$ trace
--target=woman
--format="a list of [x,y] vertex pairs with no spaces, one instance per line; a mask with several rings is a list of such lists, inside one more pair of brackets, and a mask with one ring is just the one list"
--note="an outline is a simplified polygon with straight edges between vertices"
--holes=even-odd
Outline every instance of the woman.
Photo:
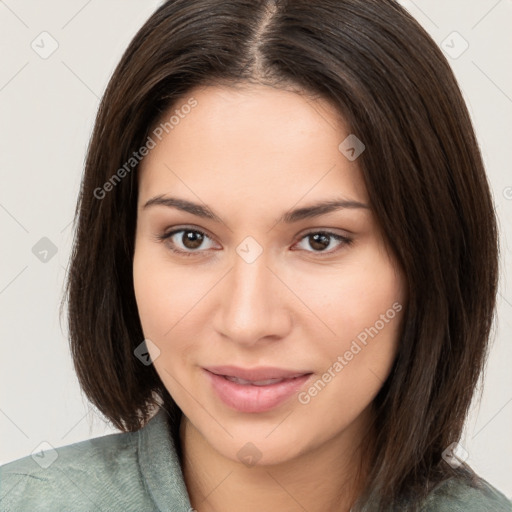
[[486,354],[497,286],[497,235],[492,200],[470,118],[450,67],[433,41],[409,14],[391,0],[254,1],[172,0],[162,5],[135,36],[109,83],[96,120],[77,209],[76,235],[67,290],[71,347],[78,378],[89,400],[122,432],[57,449],[58,458],[46,467],[27,457],[1,467],[5,510],[80,510],[257,511],[512,510],[510,501],[466,465],[464,447],[458,442]]

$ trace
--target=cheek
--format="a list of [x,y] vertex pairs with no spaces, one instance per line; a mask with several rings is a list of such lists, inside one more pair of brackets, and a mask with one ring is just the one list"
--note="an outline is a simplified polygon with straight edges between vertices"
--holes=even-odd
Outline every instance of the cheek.
[[161,340],[170,335],[174,326],[182,320],[190,309],[198,300],[202,292],[199,281],[194,279],[190,272],[183,272],[175,266],[169,264],[162,255],[161,248],[154,248],[143,242],[137,247],[134,255],[133,270],[134,290],[141,323],[146,336]]
[[180,375],[188,360],[188,356],[198,349],[198,342],[201,338],[197,331],[201,328],[194,315],[197,311],[196,307],[205,296],[212,285],[206,276],[202,276],[197,272],[170,264],[162,254],[162,249],[142,241],[135,249],[133,264],[134,289],[140,320],[145,338],[150,340],[157,348],[152,351],[148,343],[149,351],[155,367],[161,378],[169,389],[174,389],[173,379],[169,375]]
[[[346,323],[350,328],[341,336],[338,352],[343,355],[350,369],[347,373],[357,380],[363,374],[355,375],[358,370],[366,374],[370,387],[377,382],[383,383],[388,374],[395,356],[398,345],[400,328],[404,307],[403,282],[401,275],[395,271],[394,267],[385,261],[380,260],[380,264],[376,261],[371,272],[366,270],[361,273],[359,282],[356,273],[349,287],[352,291],[350,302],[346,303],[346,307],[350,311],[349,318]],[[339,331],[344,328],[340,324]]]
[[140,318],[145,337],[151,339],[158,336],[162,328],[160,324],[163,319],[163,302],[165,298],[164,292],[165,288],[156,278],[159,273],[159,268],[157,260],[153,259],[149,251],[138,241],[134,255],[133,264],[133,276],[135,297]]
[[369,302],[345,302],[344,306],[351,309],[350,321],[341,322],[350,316],[344,311],[339,314],[340,321],[336,325],[339,336],[334,343],[324,344],[322,372],[314,383],[299,396],[300,403],[305,405],[305,421],[313,430],[318,423],[332,426],[331,434],[347,426],[369,406],[382,387],[390,372],[397,353],[399,338],[399,330],[404,309],[403,304],[397,300],[393,301],[398,295],[376,294]]
[[338,330],[341,331],[344,341],[348,333],[350,338],[357,338],[364,343],[365,338],[371,333],[376,336],[386,333],[388,337],[398,324],[397,314],[403,307],[403,297],[401,280],[391,267],[375,265],[372,271],[363,270],[359,273],[353,273],[346,282],[346,294],[339,303],[345,308],[346,315],[341,315],[344,321],[344,325],[339,326]]
[[[343,272],[333,273],[325,283],[324,290],[316,295],[316,306],[320,316],[335,334],[331,334],[322,345],[323,373],[313,387],[306,391],[302,403],[309,403],[326,422],[333,421],[339,423],[349,417],[355,417],[371,402],[384,383],[392,367],[398,348],[400,328],[405,304],[403,276],[379,247],[372,247],[366,252],[359,252],[358,257],[344,267]],[[339,407],[327,408],[328,403],[336,403]],[[311,281],[311,289],[320,291],[317,281],[316,288]]]
[[185,336],[183,330],[186,324],[183,320],[194,301],[194,297],[188,297],[187,293],[192,287],[184,287],[185,283],[180,281],[180,273],[175,270],[162,259],[161,253],[157,255],[153,247],[140,243],[136,248],[133,261],[133,275],[135,296],[140,319],[145,339],[152,342],[146,344],[154,367],[160,378],[169,392],[173,397],[180,397],[181,387],[180,383],[183,379],[180,372],[189,347],[185,346],[185,342],[189,337]]
[[[327,346],[339,351],[347,350],[352,340],[359,336],[364,342],[365,334],[376,325],[377,330],[391,334],[399,323],[397,309],[403,309],[403,280],[401,274],[396,271],[390,260],[375,247],[370,246],[367,250],[354,253],[354,257],[343,261],[343,266],[334,266],[327,272],[323,268],[321,273],[309,274],[303,273],[299,279],[294,279],[297,295],[307,298],[306,302],[317,318],[313,325],[317,327],[317,333],[325,333],[325,340],[330,342]],[[319,324],[318,319],[322,320],[323,327]]]

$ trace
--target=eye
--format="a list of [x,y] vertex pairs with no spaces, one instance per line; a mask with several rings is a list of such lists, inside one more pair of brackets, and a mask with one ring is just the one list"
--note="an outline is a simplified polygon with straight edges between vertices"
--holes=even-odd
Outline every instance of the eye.
[[205,239],[212,240],[207,234],[200,230],[189,228],[180,228],[157,236],[158,239],[166,242],[169,247],[173,252],[187,256],[193,256],[208,249],[212,247],[204,247],[204,243]]
[[[336,252],[345,246],[350,245],[353,240],[347,237],[328,231],[313,231],[315,232],[310,232],[301,238],[301,243],[304,242],[315,250],[311,251],[305,250],[308,252],[327,254],[329,255]],[[336,245],[336,241],[338,245],[334,250],[324,250]]]
[[[158,240],[166,242],[172,252],[187,256],[193,256],[213,248],[204,245],[205,240],[213,240],[204,232],[197,229],[183,227],[155,236]],[[304,242],[312,248],[312,251],[302,248],[308,252],[316,253],[320,255],[329,255],[352,243],[352,239],[329,231],[314,231],[308,233],[302,237],[297,245]],[[338,247],[332,249],[333,245]]]

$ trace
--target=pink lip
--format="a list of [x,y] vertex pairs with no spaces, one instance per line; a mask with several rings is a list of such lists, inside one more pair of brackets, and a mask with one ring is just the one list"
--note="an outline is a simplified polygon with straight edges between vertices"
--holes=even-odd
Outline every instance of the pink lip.
[[[259,386],[249,384],[245,385],[230,381],[223,375],[215,374],[208,370],[204,370],[206,376],[209,378],[214,390],[220,399],[228,406],[241,412],[252,413],[264,412],[278,406],[298,391],[311,377],[311,373],[292,378],[286,378],[282,381],[274,384]],[[283,377],[248,378],[236,376],[248,380],[265,380],[268,378],[281,378]]]

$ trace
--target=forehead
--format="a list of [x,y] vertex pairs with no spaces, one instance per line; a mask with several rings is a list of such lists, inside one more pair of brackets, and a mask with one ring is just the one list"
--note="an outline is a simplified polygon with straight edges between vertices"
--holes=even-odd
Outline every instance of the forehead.
[[[239,88],[210,86],[193,89],[162,116],[160,123],[160,139],[154,137],[156,145],[143,160],[139,169],[139,188],[140,202],[153,195],[171,192],[196,200],[198,197],[206,203],[241,200],[240,207],[254,205],[256,201],[269,204],[284,203],[295,204],[303,198],[306,202],[327,194],[348,197],[363,202],[367,201],[365,186],[356,161],[349,161],[338,146],[351,133],[336,109],[325,100],[271,87],[250,85]],[[188,104],[195,104],[193,108],[183,107]],[[172,115],[173,123],[163,124],[170,120]]]

